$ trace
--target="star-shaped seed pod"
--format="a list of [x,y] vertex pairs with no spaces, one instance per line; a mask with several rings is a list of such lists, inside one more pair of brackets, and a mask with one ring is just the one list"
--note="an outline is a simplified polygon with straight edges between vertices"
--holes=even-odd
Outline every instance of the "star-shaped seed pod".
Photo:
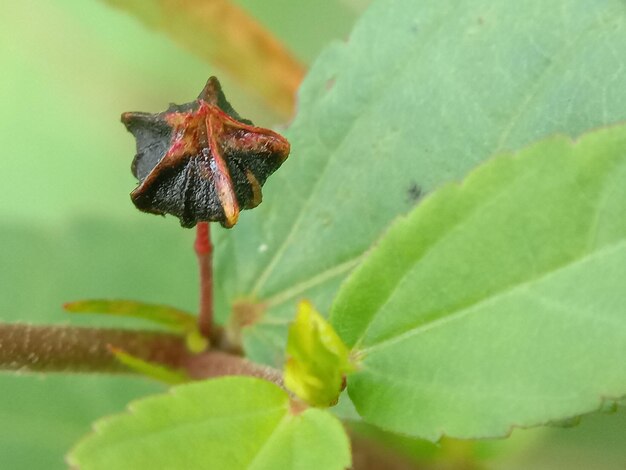
[[122,114],[122,121],[137,140],[137,153],[132,164],[132,171],[140,184],[131,194],[132,201],[139,210],[160,215],[171,214],[178,217],[182,226],[190,228],[199,222],[216,221],[229,228],[235,225],[241,210],[255,208],[262,200],[261,188],[270,174],[276,171],[289,155],[290,145],[284,137],[270,130],[254,126],[251,121],[241,118],[227,101],[216,78],[211,76],[196,101],[181,105],[172,104],[165,112],[157,114],[130,112]]

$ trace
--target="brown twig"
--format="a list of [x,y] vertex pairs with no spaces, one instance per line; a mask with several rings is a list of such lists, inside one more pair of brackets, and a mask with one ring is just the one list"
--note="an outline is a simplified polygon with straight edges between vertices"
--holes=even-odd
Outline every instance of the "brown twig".
[[282,386],[282,374],[278,370],[252,363],[241,357],[222,351],[212,350],[199,354],[193,354],[187,349],[184,338],[178,335],[151,331],[139,331],[61,326],[41,326],[22,324],[0,324],[0,370],[9,371],[32,372],[93,373],[138,373],[119,362],[110,351],[111,347],[117,348],[131,355],[146,361],[160,364],[175,369],[183,369],[191,379],[203,379],[228,375],[242,375],[260,377]]
[[196,238],[194,246],[198,260],[200,280],[200,304],[198,320],[198,327],[203,336],[210,339],[213,325],[213,280],[212,257],[213,248],[211,243],[210,234],[210,226],[208,222],[199,222],[196,228]]
[[[283,387],[281,371],[269,367],[249,362],[245,358],[222,351],[212,350],[199,354],[190,353],[186,347],[184,338],[178,335],[153,331],[91,328],[64,326],[41,326],[22,324],[0,324],[0,371],[80,373],[115,373],[138,374],[136,370],[128,368],[116,359],[110,350],[112,346],[141,359],[184,371],[192,379],[198,380],[233,375],[242,375],[262,378]],[[380,468],[399,470],[407,470],[419,468],[442,468],[435,465],[418,466],[414,463],[371,439],[366,438],[351,430],[353,469],[364,470]],[[449,468],[475,468],[468,466],[453,466]]]
[[183,356],[188,355],[183,338],[176,335],[151,331],[136,331],[117,329],[84,328],[64,326],[40,326],[21,324],[0,324],[0,369],[29,372],[43,371],[48,372],[128,372],[124,365],[118,362],[108,349],[109,345],[121,348],[128,353],[147,361],[156,362],[173,367],[180,363]]
[[209,351],[202,354],[196,355],[188,355],[184,359],[180,367],[186,370],[189,376],[195,379],[201,379],[232,375],[242,375],[256,377],[270,381],[282,387],[283,383],[282,374],[279,370],[266,366],[250,362],[244,358],[220,351]]

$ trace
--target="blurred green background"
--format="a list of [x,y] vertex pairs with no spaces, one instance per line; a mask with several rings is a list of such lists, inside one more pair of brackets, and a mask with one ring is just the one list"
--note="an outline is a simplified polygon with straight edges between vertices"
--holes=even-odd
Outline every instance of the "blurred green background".
[[[185,103],[196,97],[208,76],[220,73],[161,34],[148,30],[134,18],[97,0],[24,0],[4,3],[0,17],[0,220],[0,321],[39,323],[70,323],[60,306],[65,301],[89,298],[130,298],[195,310],[197,296],[195,259],[191,247],[193,233],[180,228],[176,219],[144,215],[135,210],[127,196],[136,183],[129,170],[134,153],[134,141],[119,122],[120,112],[135,110],[158,112],[170,102]],[[136,378],[57,375],[48,377],[0,374],[0,469],[64,469],[63,455],[70,445],[89,430],[89,423],[100,416],[123,409],[129,400],[164,389],[159,385]],[[550,428],[514,433],[513,439],[490,445],[482,463],[488,468],[533,469],[572,468],[626,468],[626,414],[622,411],[613,416],[598,414],[583,419],[583,426],[566,430]],[[328,0],[321,2],[282,0],[241,0],[237,2],[269,28],[305,63],[309,64],[329,41],[345,38],[368,0]],[[266,127],[280,124],[259,100],[247,93],[226,76],[221,81],[231,102],[241,114]],[[83,317],[70,319],[73,324],[115,325],[128,322]]]
[[[195,257],[191,248],[193,232],[181,229],[176,219],[154,217],[139,213],[128,198],[136,183],[129,170],[136,144],[118,120],[123,110],[162,111],[170,102],[187,103],[196,97],[210,74],[219,74],[228,97],[241,114],[267,126],[277,124],[273,114],[265,112],[262,104],[216,70],[157,32],[148,30],[136,19],[97,0],[30,0],[3,3],[0,15],[0,213],[0,320],[36,323],[71,323],[59,306],[67,300],[88,298],[132,298],[195,310],[197,298]],[[45,377],[0,375],[0,469],[64,469],[63,454],[75,440],[89,431],[89,422],[105,414],[122,410],[129,400],[164,388],[142,379],[60,375]],[[241,5],[275,31],[303,62],[309,62],[330,39],[346,37],[360,9],[359,2],[328,1],[321,4],[275,0],[242,0]],[[72,323],[109,325],[129,322],[84,317],[71,319]]]

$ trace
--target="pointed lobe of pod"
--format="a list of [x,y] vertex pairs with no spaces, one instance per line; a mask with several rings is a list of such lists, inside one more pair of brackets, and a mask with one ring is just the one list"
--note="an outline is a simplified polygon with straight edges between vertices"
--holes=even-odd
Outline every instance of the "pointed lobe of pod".
[[211,76],[196,101],[181,105],[172,105],[163,113],[154,114],[131,112],[122,114],[122,121],[136,138],[137,151],[131,170],[140,182],[130,196],[136,207],[142,211],[161,215],[170,214],[178,217],[182,226],[193,227],[199,222],[216,221],[229,228],[236,224],[241,210],[254,208],[262,201],[261,187],[272,173],[277,170],[289,155],[290,147],[286,139],[271,130],[253,126],[251,122],[241,118],[227,101],[216,78]]

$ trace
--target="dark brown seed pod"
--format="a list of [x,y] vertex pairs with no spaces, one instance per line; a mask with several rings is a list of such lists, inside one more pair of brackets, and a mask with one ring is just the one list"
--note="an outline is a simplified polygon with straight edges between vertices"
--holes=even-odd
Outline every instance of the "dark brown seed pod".
[[290,145],[284,137],[270,130],[253,126],[252,122],[241,118],[227,101],[216,78],[211,77],[195,102],[179,105],[172,104],[165,112],[157,114],[130,112],[122,114],[122,121],[137,140],[137,153],[132,164],[132,171],[139,181],[139,185],[131,194],[132,201],[139,210],[160,215],[171,214],[178,217],[183,227],[194,227],[198,222],[215,221],[230,229],[237,222],[240,210],[255,208],[262,200],[261,188],[270,174],[276,171],[289,155]]

